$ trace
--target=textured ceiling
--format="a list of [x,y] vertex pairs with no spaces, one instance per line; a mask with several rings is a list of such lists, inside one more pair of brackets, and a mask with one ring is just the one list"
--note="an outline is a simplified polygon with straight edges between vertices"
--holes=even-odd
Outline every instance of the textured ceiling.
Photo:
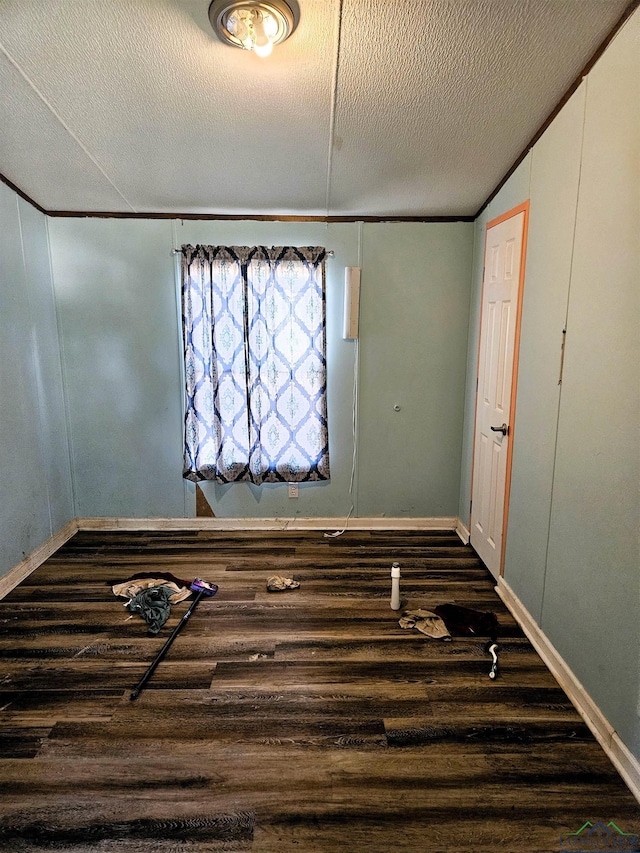
[[292,37],[265,59],[221,44],[211,31],[206,0],[0,0],[0,173],[49,211],[358,216],[450,216],[475,214],[626,9],[629,0],[338,0],[299,0],[300,23]]

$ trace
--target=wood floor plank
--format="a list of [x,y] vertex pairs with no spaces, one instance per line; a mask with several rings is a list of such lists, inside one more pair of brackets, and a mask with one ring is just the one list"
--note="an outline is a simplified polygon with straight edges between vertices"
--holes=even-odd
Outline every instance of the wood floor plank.
[[[33,664],[27,664],[23,661],[4,660],[2,664],[3,677],[0,682],[0,688],[21,691],[49,690],[54,684],[64,684],[67,689],[79,690],[90,689],[99,686],[104,689],[133,689],[160,648],[161,642],[145,662],[98,662],[94,660],[81,659]],[[198,661],[182,662],[166,661],[148,689],[175,687],[182,689],[198,689],[209,685],[217,665]]]

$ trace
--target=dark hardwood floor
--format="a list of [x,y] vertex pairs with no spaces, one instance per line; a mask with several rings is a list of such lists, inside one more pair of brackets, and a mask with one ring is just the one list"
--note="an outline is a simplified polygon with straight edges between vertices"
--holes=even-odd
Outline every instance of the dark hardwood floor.
[[[492,580],[472,550],[452,534],[349,532],[334,540],[319,533],[192,533],[79,533],[0,603],[0,850],[23,853],[39,850],[182,853],[243,849],[266,853],[339,853],[561,851],[561,839],[589,822],[612,821],[625,832],[640,832],[640,808],[591,734],[494,592]],[[175,605],[169,624],[156,637],[112,595],[110,584],[155,569],[190,578],[198,575],[220,585],[215,599],[204,599],[137,701],[128,700],[131,691],[188,605]],[[389,608],[391,561],[401,563],[403,596],[412,608],[452,602],[497,613],[500,627],[501,677],[490,682],[483,638],[456,638],[448,644],[399,627],[397,614]],[[283,574],[301,581],[299,590],[276,594],[265,591],[270,574]]]

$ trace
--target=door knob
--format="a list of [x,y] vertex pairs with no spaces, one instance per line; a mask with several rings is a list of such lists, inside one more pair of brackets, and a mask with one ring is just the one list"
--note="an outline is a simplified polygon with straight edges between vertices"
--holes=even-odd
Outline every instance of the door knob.
[[507,424],[503,423],[500,427],[490,427],[491,431],[498,432],[502,432],[503,436],[507,436],[508,434],[509,428]]

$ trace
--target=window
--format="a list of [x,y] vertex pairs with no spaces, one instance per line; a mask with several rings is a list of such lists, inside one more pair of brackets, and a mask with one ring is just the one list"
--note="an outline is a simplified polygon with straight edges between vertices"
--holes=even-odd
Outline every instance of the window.
[[222,483],[245,481],[254,483],[329,480],[325,339],[325,249],[318,247],[266,247],[182,246],[182,292],[186,393],[184,477],[191,480],[212,480]]

